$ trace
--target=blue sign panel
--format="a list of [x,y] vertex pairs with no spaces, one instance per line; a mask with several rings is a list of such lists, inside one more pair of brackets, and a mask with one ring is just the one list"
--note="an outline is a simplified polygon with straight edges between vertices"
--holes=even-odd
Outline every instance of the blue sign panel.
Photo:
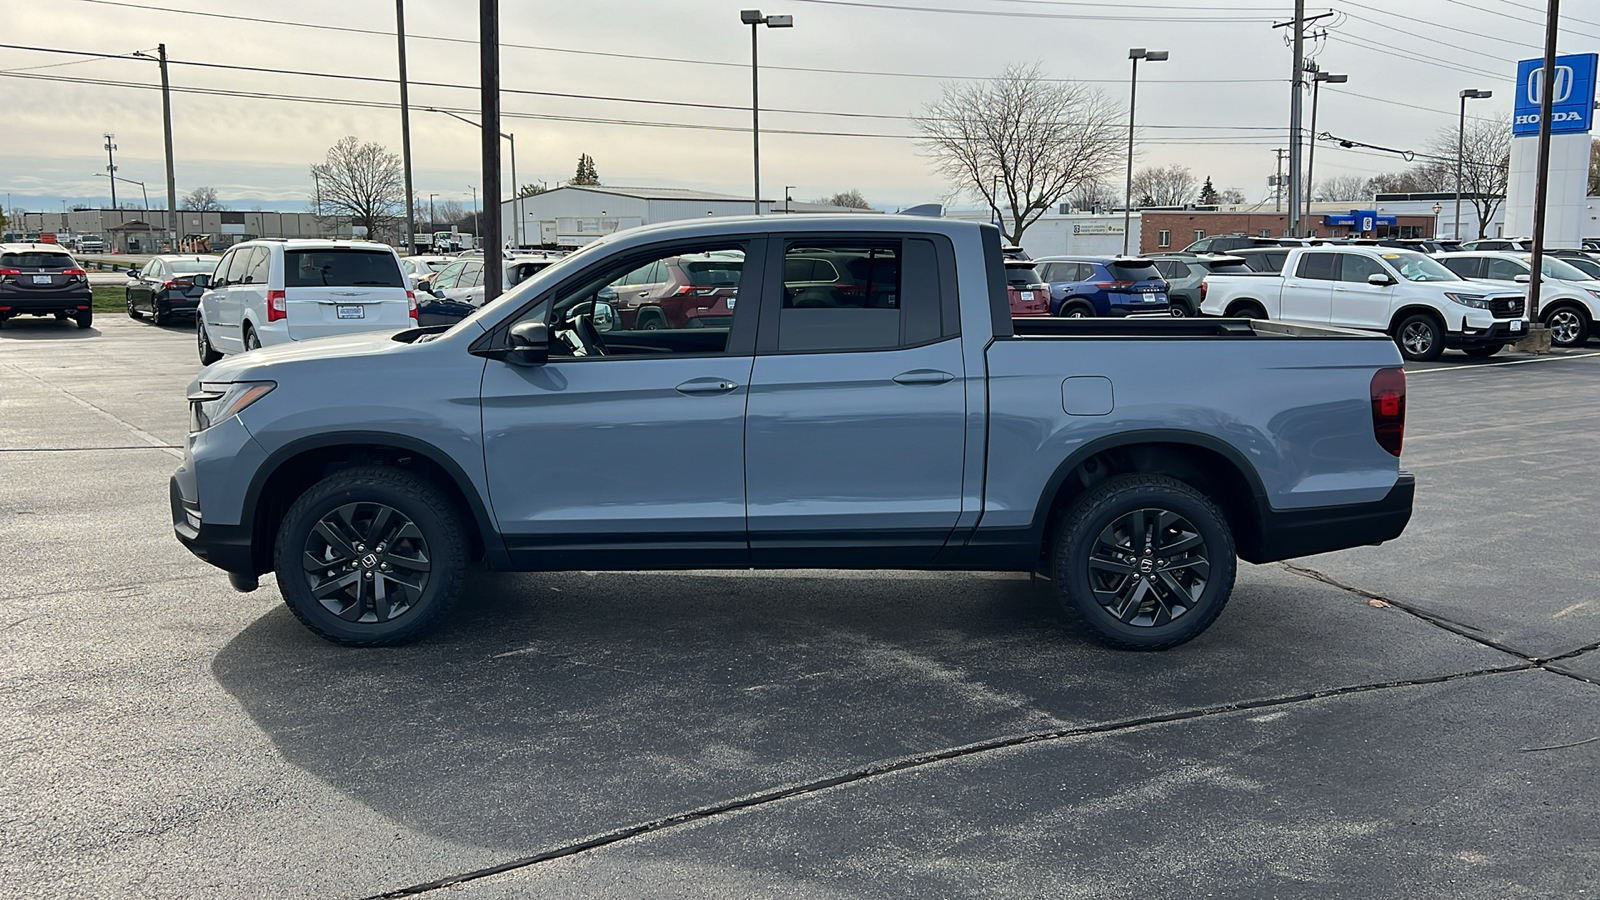
[[1392,226],[1397,224],[1397,217],[1390,215],[1382,215],[1372,210],[1353,210],[1347,215],[1324,215],[1323,219],[1326,226],[1344,226],[1363,233],[1375,231],[1379,226]]
[[[1597,65],[1600,55],[1590,53],[1557,56],[1553,81],[1551,134],[1588,133],[1592,128],[1596,87]],[[1519,61],[1512,133],[1517,136],[1535,135],[1539,132],[1543,85],[1543,59],[1539,58]]]

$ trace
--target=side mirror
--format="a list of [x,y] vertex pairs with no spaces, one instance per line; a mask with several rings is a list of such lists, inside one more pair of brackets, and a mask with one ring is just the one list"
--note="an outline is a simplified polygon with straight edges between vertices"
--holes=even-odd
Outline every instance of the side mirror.
[[133,268],[128,271],[128,279],[138,279],[141,275],[141,270],[137,268]]
[[596,330],[603,333],[612,331],[616,327],[617,321],[615,310],[611,303],[601,302],[595,302],[592,314],[592,319]]
[[1531,276],[1526,273],[1514,276],[1513,283],[1524,284],[1528,284],[1531,280]]
[[199,273],[192,276],[191,280],[194,285],[203,289],[207,289],[211,287],[212,273]]
[[612,286],[607,286],[599,289],[595,295],[595,299],[600,302],[615,305],[617,301],[617,292]]
[[525,321],[512,326],[508,335],[508,348],[504,357],[505,361],[515,365],[527,367],[541,366],[548,362],[549,350],[548,328],[543,322]]
[[1370,285],[1379,286],[1387,286],[1394,283],[1394,280],[1388,275],[1384,273],[1373,273],[1368,276],[1367,281]]

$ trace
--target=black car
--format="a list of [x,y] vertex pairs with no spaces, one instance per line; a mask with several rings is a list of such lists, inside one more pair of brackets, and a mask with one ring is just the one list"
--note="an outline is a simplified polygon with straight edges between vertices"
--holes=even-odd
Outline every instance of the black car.
[[1257,272],[1280,273],[1289,253],[1288,248],[1278,248],[1256,247],[1232,251],[1230,255],[1243,259],[1250,270]]
[[92,294],[86,273],[65,250],[54,244],[0,244],[0,325],[16,315],[53,316],[59,320],[72,318],[80,328],[89,328],[92,322]]
[[148,311],[156,325],[164,325],[173,315],[194,316],[204,289],[193,283],[193,275],[213,272],[220,257],[212,255],[165,255],[154,257],[141,268],[130,272],[130,281],[125,289],[128,316],[139,320]]

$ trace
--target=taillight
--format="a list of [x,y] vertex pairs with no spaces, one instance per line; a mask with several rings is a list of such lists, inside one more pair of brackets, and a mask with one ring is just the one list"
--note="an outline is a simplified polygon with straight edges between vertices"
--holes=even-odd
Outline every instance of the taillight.
[[685,285],[680,287],[677,293],[680,296],[686,295],[699,296],[709,296],[715,294],[718,288],[713,287],[699,287],[691,285]]
[[406,296],[408,303],[408,315],[415,320],[419,317],[418,305],[414,291],[408,290]]
[[1371,381],[1370,388],[1374,434],[1379,445],[1396,457],[1400,457],[1403,441],[1405,410],[1405,376],[1403,368],[1392,367],[1381,369],[1375,373]]
[[80,268],[73,268],[71,269],[63,270],[62,274],[70,276],[82,276],[86,277],[86,271]]
[[268,322],[285,319],[287,315],[286,298],[286,292],[282,290],[268,290],[267,295],[267,318]]
[[1203,279],[1199,287],[1200,299],[1202,303],[1205,301],[1208,291],[1208,283]]
[[178,282],[173,280],[163,281],[161,288],[163,290],[170,290],[177,286]]
[[1096,287],[1108,289],[1126,289],[1134,287],[1137,282],[1129,280],[1117,280],[1119,281],[1099,282],[1094,283]]
[[19,276],[22,274],[20,270],[9,268],[0,268],[0,278],[11,276]]

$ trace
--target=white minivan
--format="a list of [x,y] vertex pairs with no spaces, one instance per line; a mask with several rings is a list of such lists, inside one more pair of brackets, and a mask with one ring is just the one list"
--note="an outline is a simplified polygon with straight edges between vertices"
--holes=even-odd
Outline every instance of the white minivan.
[[417,305],[394,248],[377,242],[315,239],[250,240],[228,249],[211,275],[195,275],[196,284],[205,288],[196,317],[198,349],[202,363],[209,364],[226,355],[287,342],[366,331],[402,330],[416,326]]

